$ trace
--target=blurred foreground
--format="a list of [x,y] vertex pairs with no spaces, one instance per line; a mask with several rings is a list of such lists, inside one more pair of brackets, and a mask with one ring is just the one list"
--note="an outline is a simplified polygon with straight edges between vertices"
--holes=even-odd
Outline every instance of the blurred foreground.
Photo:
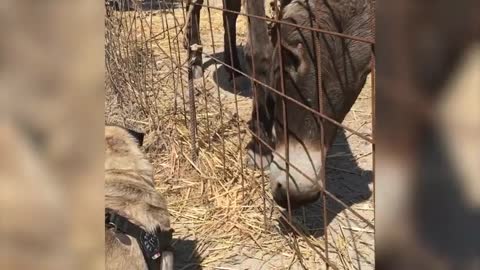
[[480,2],[468,0],[456,1],[437,0],[428,2],[410,1],[391,1],[387,4],[379,3],[377,10],[377,76],[376,123],[377,127],[376,184],[376,269],[400,270],[407,269],[480,269],[480,166],[480,106],[480,18],[478,14]]
[[94,0],[80,1],[46,1],[6,0],[0,6],[0,106],[0,269],[102,269],[104,264],[103,253],[104,240],[102,223],[103,209],[103,148],[102,144],[103,130],[103,72],[104,68],[103,45],[103,3]]

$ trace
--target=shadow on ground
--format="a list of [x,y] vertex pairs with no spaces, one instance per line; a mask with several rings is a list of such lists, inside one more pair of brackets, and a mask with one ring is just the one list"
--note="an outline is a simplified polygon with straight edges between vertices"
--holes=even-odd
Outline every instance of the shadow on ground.
[[[203,70],[205,71],[212,67],[213,72],[212,77],[214,81],[218,86],[224,90],[234,94],[236,93],[241,96],[248,97],[252,97],[251,83],[249,79],[244,76],[239,76],[235,78],[235,81],[229,80],[227,70],[225,66],[218,61],[224,62],[224,52],[218,52],[207,56],[203,64]],[[246,73],[245,69],[245,65],[244,54],[243,46],[237,46],[237,49],[242,72]],[[215,62],[217,68],[215,70]]]
[[[368,200],[372,195],[369,185],[372,181],[372,171],[359,168],[357,163],[354,159],[353,155],[343,130],[339,130],[335,141],[327,155],[336,157],[327,158],[326,181],[327,190],[334,195],[349,207],[355,204]],[[301,225],[306,235],[312,235],[316,237],[320,237],[324,235],[324,223],[325,217],[327,225],[331,223],[337,215],[346,209],[344,206],[327,196],[327,218],[323,214],[323,200],[321,198],[316,202],[298,209],[292,210],[292,223]],[[281,227],[283,233],[287,234],[292,232],[292,228],[283,220],[279,220]],[[286,217],[288,211],[284,211]],[[354,216],[350,212],[348,216]]]
[[201,263],[201,259],[196,249],[196,241],[192,240],[178,239],[173,239],[173,246],[175,253],[175,258],[174,262],[175,266],[174,269],[193,270],[202,270]]

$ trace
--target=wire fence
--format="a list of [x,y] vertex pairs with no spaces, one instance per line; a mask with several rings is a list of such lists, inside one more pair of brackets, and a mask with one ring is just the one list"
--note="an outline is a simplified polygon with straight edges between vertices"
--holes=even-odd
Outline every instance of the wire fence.
[[[357,6],[345,8],[335,29],[347,29],[354,26],[342,23],[341,18],[355,15],[355,10],[362,10],[361,18],[372,18],[356,22],[368,28],[359,35],[351,35],[322,26],[328,9],[324,1],[266,1],[267,9],[255,9],[254,1],[249,1],[241,8],[240,1],[217,0],[169,1],[107,1],[105,18],[106,120],[147,131],[145,149],[155,166],[158,188],[167,198],[176,235],[177,265],[182,269],[374,269],[374,203],[372,194],[374,146],[373,122],[374,116],[375,79],[373,1],[356,1]],[[310,188],[315,187],[318,200],[307,203],[302,202],[303,195],[294,176]],[[295,4],[313,17],[304,22],[288,18]],[[293,46],[286,34],[294,32],[312,36]],[[310,75],[302,77],[301,71],[305,66]],[[268,62],[262,62],[260,55],[266,55]],[[304,157],[311,159],[309,165],[305,166]],[[254,35],[265,28],[265,35]]]

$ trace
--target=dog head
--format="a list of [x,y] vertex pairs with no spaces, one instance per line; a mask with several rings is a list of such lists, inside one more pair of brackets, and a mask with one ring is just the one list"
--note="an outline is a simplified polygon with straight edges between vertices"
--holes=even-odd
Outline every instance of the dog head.
[[145,157],[140,148],[143,145],[144,133],[139,132],[116,126],[105,126],[105,170],[117,170],[144,171],[151,175],[152,167]]

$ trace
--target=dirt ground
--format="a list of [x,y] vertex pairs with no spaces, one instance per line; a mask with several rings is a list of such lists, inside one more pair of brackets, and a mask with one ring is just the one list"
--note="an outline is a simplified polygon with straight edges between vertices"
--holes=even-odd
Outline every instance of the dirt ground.
[[[267,178],[262,179],[262,172],[245,169],[241,161],[245,154],[243,149],[249,138],[246,125],[251,113],[252,103],[249,80],[243,77],[235,79],[235,85],[227,81],[224,68],[215,63],[214,58],[221,58],[223,49],[223,29],[220,11],[202,9],[201,32],[204,54],[204,78],[195,82],[195,92],[198,126],[196,145],[199,149],[198,162],[193,162],[190,157],[188,124],[186,120],[189,116],[188,93],[185,66],[172,72],[176,65],[185,63],[186,55],[182,47],[183,35],[178,33],[183,24],[183,11],[178,4],[173,11],[169,9],[142,13],[150,31],[149,36],[157,38],[150,44],[157,66],[153,75],[157,78],[165,74],[165,79],[154,84],[162,94],[154,97],[148,110],[141,114],[134,112],[137,101],[127,102],[130,106],[118,105],[118,96],[107,88],[106,119],[118,118],[121,113],[132,125],[151,131],[147,137],[145,149],[155,166],[158,188],[168,199],[175,234],[176,260],[177,269],[325,269],[325,247],[328,247],[328,259],[339,269],[374,269],[374,231],[367,224],[342,205],[332,200],[327,200],[327,230],[324,229],[323,205],[320,201],[291,213],[296,232],[287,226],[282,218],[282,210],[272,203]],[[370,223],[374,224],[374,210],[372,190],[372,144],[347,131],[339,131],[336,141],[327,156],[327,189]],[[372,130],[371,82],[369,77],[364,89],[343,124],[358,132],[371,136]],[[246,36],[246,20],[242,16],[238,22],[238,49],[241,58]],[[212,6],[220,6],[221,0],[209,1]]]

